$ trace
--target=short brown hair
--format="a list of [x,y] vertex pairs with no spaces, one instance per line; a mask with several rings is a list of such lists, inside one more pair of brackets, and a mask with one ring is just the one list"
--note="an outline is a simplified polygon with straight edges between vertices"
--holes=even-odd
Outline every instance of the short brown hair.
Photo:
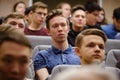
[[73,15],[75,11],[80,10],[85,11],[85,10],[83,5],[78,5],[80,4],[73,6],[71,10],[71,15]]
[[25,20],[25,19],[24,15],[16,12],[12,13],[11,13],[4,18],[4,23],[7,23],[7,20],[10,18],[21,19]]
[[56,7],[57,9],[61,9],[63,5],[67,4],[70,5],[70,4],[66,2],[63,2],[59,3]]
[[31,9],[34,13],[36,9],[37,8],[42,8],[47,9],[48,8],[47,4],[44,3],[39,1],[40,2],[35,2],[32,7]]
[[[50,27],[49,28],[50,24],[49,26],[49,21],[56,16],[60,16],[64,17],[61,10],[59,9],[55,9],[53,10],[47,15],[46,20],[46,26],[48,30]],[[66,21],[68,24],[67,18]]]
[[27,47],[31,49],[32,49],[32,47],[29,41],[25,36],[25,35],[20,32],[15,28],[10,25],[6,24],[2,24],[1,26],[0,24],[0,45],[1,47],[2,43],[6,41],[10,41],[18,43]]
[[78,34],[76,38],[75,45],[77,47],[81,47],[83,38],[88,35],[96,35],[101,37],[104,41],[106,44],[107,39],[106,35],[103,31],[96,29],[86,29],[88,30],[83,30],[82,32]]

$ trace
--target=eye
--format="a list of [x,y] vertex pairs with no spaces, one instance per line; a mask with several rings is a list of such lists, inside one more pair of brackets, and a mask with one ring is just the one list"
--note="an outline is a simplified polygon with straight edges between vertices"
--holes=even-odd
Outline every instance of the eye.
[[105,48],[103,45],[99,45],[100,50],[101,49],[105,49]]
[[22,64],[23,65],[29,63],[29,60],[27,59],[21,59],[19,60],[20,64]]
[[17,23],[13,21],[8,24],[12,25],[17,25]]
[[65,27],[67,25],[65,23],[61,23],[61,26]]
[[91,48],[95,46],[95,44],[88,44],[87,47],[91,47]]
[[3,58],[2,60],[5,64],[9,64],[13,62],[13,59],[6,57],[8,58]]
[[24,28],[24,25],[23,24],[19,24],[19,28]]

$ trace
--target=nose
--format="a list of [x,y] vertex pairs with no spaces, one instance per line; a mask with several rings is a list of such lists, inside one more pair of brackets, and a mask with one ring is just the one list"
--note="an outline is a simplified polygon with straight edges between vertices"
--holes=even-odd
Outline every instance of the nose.
[[96,52],[100,52],[100,48],[97,44],[95,47],[95,50]]
[[58,27],[58,31],[62,31],[62,26],[60,24]]
[[16,23],[15,28],[19,28],[19,25],[17,24]]
[[14,63],[10,65],[13,65],[11,67],[11,71],[10,69],[11,73],[12,74],[14,75],[15,73],[15,75],[19,74],[20,69],[19,68],[19,64],[18,63]]

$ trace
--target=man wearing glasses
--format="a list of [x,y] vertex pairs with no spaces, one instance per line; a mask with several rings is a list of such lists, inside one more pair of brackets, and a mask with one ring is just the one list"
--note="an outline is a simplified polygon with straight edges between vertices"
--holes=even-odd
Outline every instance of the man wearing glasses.
[[32,17],[31,22],[29,26],[25,28],[24,33],[27,35],[37,35],[46,36],[47,34],[47,30],[46,32],[45,26],[41,26],[45,20],[48,10],[47,9],[47,5],[45,3],[41,2],[37,2],[33,4],[32,8],[30,13]]
[[8,15],[7,15],[4,20],[4,23],[9,24],[16,28],[21,32],[23,33],[24,31],[25,26],[25,22],[24,15],[17,13],[12,13]]

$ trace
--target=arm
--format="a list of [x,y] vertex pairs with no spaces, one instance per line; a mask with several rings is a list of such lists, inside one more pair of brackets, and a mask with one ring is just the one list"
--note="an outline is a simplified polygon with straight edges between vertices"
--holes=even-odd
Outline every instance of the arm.
[[45,80],[49,75],[49,74],[46,68],[42,68],[36,71],[36,75],[38,79],[39,80]]

